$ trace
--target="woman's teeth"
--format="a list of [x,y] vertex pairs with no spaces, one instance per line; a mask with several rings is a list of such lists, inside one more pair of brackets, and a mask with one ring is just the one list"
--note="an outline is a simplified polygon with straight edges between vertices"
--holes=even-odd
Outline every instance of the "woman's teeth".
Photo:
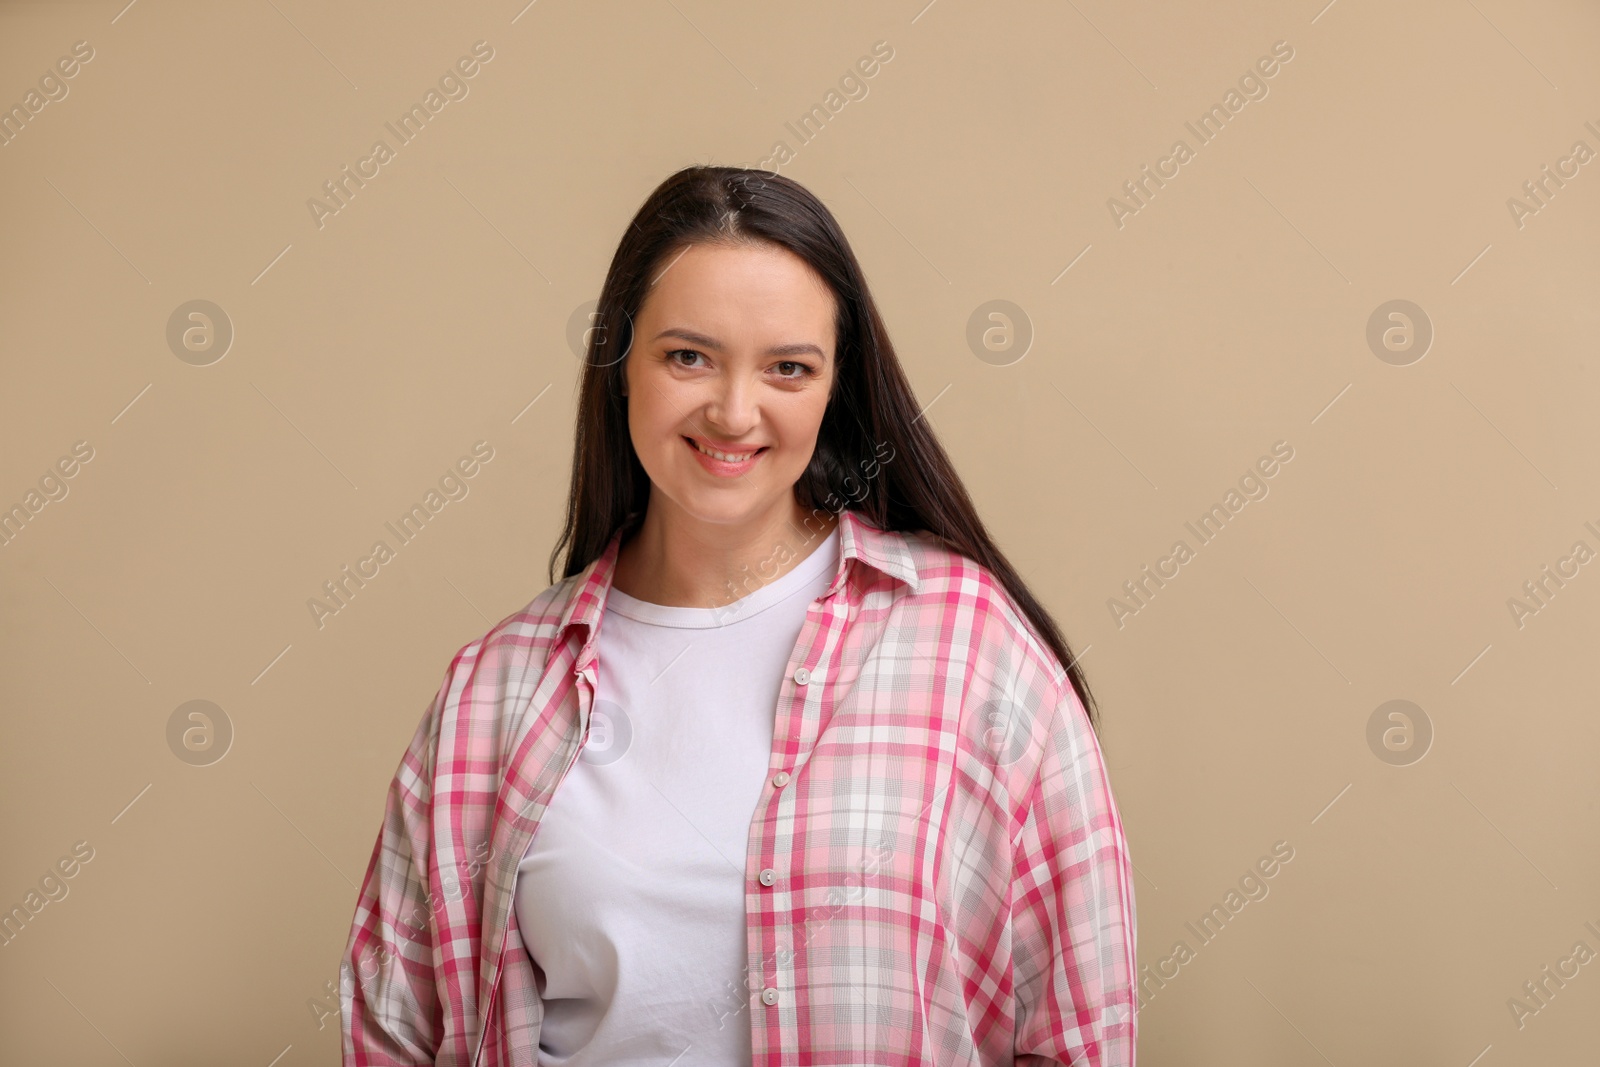
[[759,450],[741,454],[730,454],[721,452],[703,447],[697,442],[690,439],[690,443],[699,451],[704,454],[723,461],[732,462],[739,462],[753,457]]

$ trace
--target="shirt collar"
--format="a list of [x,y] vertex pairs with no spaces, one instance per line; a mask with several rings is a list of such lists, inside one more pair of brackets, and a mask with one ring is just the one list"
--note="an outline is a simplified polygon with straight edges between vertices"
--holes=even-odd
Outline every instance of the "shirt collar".
[[[852,559],[857,567],[866,565],[907,585],[912,593],[920,592],[922,581],[904,534],[885,530],[873,525],[862,513],[845,508],[838,514],[839,558],[838,569],[826,595],[830,596],[845,586]],[[592,659],[594,639],[612,583],[623,531],[620,527],[612,535],[605,549],[579,576],[573,593],[560,620],[558,632],[563,638],[571,626],[586,626],[587,632],[576,666],[581,670]]]

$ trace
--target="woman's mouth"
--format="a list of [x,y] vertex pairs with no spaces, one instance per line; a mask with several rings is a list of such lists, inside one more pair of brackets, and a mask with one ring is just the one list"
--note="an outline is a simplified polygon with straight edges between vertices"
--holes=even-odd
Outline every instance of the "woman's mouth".
[[748,471],[770,447],[766,446],[734,452],[711,448],[685,435],[683,438],[703,467],[714,474],[724,476],[740,475]]

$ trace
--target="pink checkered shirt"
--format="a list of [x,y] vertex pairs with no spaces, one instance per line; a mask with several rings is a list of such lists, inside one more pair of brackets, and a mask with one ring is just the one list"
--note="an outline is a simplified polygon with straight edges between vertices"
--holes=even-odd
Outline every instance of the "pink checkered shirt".
[[[769,778],[751,819],[746,855],[747,998],[734,998],[723,1021],[751,1027],[754,1067],[809,1064],[939,1065],[1060,1064],[1119,1067],[1135,1064],[1135,901],[1129,852],[1097,738],[1064,671],[990,572],[928,535],[885,532],[849,509],[840,515],[840,562],[833,583],[809,608],[776,704]],[[412,740],[387,793],[383,824],[363,882],[341,971],[342,1053],[348,1065],[536,1066],[543,1007],[512,905],[516,871],[544,811],[586,740],[597,677],[597,635],[621,540],[615,535],[602,556],[459,650]],[[692,1047],[677,1063],[696,1064]]]

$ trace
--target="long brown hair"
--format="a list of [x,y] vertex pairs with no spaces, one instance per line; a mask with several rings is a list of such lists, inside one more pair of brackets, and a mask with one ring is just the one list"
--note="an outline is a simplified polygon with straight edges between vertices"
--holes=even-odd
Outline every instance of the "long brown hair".
[[619,242],[598,300],[582,373],[566,521],[550,559],[550,581],[555,582],[559,556],[566,550],[562,578],[579,573],[603,552],[614,532],[642,523],[651,485],[632,445],[622,389],[625,359],[633,340],[632,324],[661,266],[687,247],[701,243],[777,245],[806,261],[828,285],[836,299],[835,377],[812,460],[794,488],[800,506],[837,511],[840,500],[885,531],[929,531],[952,549],[986,567],[1001,583],[1064,668],[1095,729],[1100,718],[1085,677],[1058,626],[996,546],[942,446],[923,418],[853,252],[831,212],[799,182],[761,169],[692,165],[668,177],[646,199]]

